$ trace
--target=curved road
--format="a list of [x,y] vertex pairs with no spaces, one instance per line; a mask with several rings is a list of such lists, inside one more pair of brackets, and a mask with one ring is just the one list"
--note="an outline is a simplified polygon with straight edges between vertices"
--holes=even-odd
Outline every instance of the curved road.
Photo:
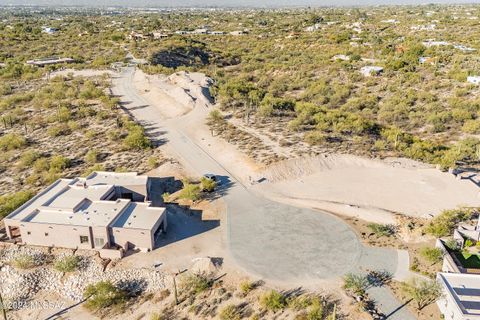
[[398,261],[397,250],[364,247],[348,225],[338,218],[329,214],[307,209],[301,209],[271,201],[253,193],[236,179],[211,155],[194,142],[183,129],[190,122],[188,115],[178,119],[165,121],[157,108],[161,106],[161,101],[152,105],[136,92],[132,80],[135,71],[133,67],[123,69],[121,74],[113,79],[113,93],[119,96],[125,107],[146,129],[153,138],[168,143],[169,147],[184,164],[199,175],[206,173],[213,173],[230,180],[232,184],[225,190],[224,199],[227,205],[227,219],[228,247],[237,264],[248,272],[270,280],[290,282],[294,281],[303,283],[321,279],[336,278],[346,273],[369,269],[382,269],[396,273]]

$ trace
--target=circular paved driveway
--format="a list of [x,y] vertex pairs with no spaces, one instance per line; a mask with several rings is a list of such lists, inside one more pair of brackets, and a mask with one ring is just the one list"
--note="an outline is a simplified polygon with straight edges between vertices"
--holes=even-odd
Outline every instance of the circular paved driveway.
[[231,252],[237,263],[247,271],[264,278],[287,281],[305,279],[324,279],[335,278],[350,272],[368,269],[384,269],[395,272],[397,262],[396,252],[389,249],[367,248],[362,245],[356,235],[350,227],[340,219],[332,215],[312,210],[292,207],[257,197],[245,190],[240,190],[234,187],[231,194],[227,195],[228,213],[229,243]]

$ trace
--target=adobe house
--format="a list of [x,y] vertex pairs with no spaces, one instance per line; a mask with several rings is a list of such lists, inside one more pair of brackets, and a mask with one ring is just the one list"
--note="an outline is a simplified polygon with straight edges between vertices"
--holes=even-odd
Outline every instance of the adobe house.
[[149,251],[155,248],[155,240],[161,232],[166,231],[167,223],[167,213],[165,208],[152,207],[149,199],[151,180],[146,176],[139,176],[135,173],[94,172],[85,178],[60,179],[53,183],[17,209],[8,215],[4,220],[7,236],[24,244],[69,248],[90,249],[100,251],[100,255],[105,257],[116,258],[123,256],[123,251],[130,249],[139,249],[143,251]]

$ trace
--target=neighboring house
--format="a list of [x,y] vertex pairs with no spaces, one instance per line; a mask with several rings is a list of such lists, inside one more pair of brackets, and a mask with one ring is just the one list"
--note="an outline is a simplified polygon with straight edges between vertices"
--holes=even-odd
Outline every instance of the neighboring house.
[[170,37],[169,36],[169,34],[161,32],[154,32],[152,33],[153,39],[158,40],[162,39]]
[[437,302],[438,307],[446,320],[480,320],[480,275],[454,273],[437,273],[437,280],[440,284],[443,290],[444,294]]
[[138,32],[133,31],[129,34],[128,39],[131,40],[143,40],[148,38],[149,37],[143,34]]
[[210,32],[211,31],[207,28],[199,28],[201,29],[196,29],[191,33],[196,34],[209,34]]
[[85,178],[59,179],[7,216],[4,221],[8,238],[24,244],[77,249],[90,249],[99,251],[101,256],[120,258],[124,250],[135,249],[146,251],[154,249],[157,236],[167,228],[166,208],[152,207],[149,201],[150,196],[151,180],[146,176],[139,176],[135,173],[94,172]]
[[383,72],[383,68],[378,66],[365,66],[360,69],[360,71],[364,76],[369,77],[367,76],[377,75]]
[[319,23],[317,23],[311,26],[306,27],[305,30],[307,32],[313,32],[318,30],[321,29],[321,24]]
[[238,31],[233,31],[228,34],[236,36],[243,35],[247,34],[247,32],[246,31],[236,30]]
[[479,83],[480,85],[480,76],[468,76],[467,78],[467,82],[478,85]]
[[423,42],[421,43],[426,47],[442,46],[446,46],[450,45],[450,43],[446,41],[437,41],[430,39]]
[[333,55],[332,60],[336,61],[338,60],[345,61],[349,61],[350,59],[350,57],[346,55],[342,54],[339,54],[334,56]]
[[418,61],[419,61],[420,64],[429,64],[434,65],[435,63],[435,59],[431,57],[419,57]]
[[72,58],[65,58],[53,57],[49,57],[47,58],[40,59],[28,60],[26,63],[30,65],[41,66],[56,64],[68,63],[72,63],[76,61]]
[[456,44],[452,46],[455,46],[453,47],[463,52],[474,52],[477,50],[474,48],[469,47],[462,45]]
[[51,27],[42,27],[42,32],[45,33],[50,34],[54,34],[58,32],[59,30],[59,29]]

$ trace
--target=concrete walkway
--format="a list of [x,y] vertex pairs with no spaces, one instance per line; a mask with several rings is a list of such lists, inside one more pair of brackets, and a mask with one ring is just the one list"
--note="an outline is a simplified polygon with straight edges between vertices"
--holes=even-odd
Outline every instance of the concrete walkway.
[[391,320],[415,320],[417,319],[408,309],[406,305],[397,300],[397,299],[388,288],[384,287],[374,287],[367,290],[367,292],[370,298],[375,301],[377,306],[380,311],[386,315],[386,319]]

